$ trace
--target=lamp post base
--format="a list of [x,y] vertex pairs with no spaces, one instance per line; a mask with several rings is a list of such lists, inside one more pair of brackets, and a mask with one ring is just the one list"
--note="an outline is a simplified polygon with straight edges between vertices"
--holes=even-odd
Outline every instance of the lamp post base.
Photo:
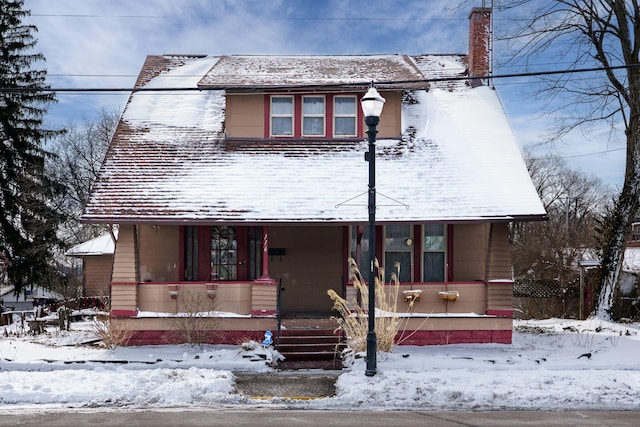
[[367,346],[367,352],[366,367],[365,376],[375,376],[377,372],[377,339],[375,331],[369,331],[366,338]]

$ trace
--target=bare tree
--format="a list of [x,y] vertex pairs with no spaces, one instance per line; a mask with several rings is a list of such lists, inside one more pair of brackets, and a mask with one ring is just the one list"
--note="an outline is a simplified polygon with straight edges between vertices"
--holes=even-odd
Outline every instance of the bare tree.
[[[564,64],[567,69],[597,66],[602,70],[584,79],[570,73],[546,79],[547,89],[552,91],[545,94],[561,115],[558,137],[578,127],[608,121],[612,127],[623,126],[626,139],[626,165],[624,183],[606,223],[601,258],[602,273],[596,314],[602,318],[609,318],[615,289],[619,278],[627,236],[640,204],[640,7],[637,0],[496,0],[497,9],[507,14],[516,12],[519,18],[504,27],[509,35],[501,39],[511,41],[518,49],[513,57],[528,65],[543,57],[545,63]],[[566,94],[561,101],[550,94]]]
[[62,235],[69,244],[76,244],[88,238],[95,237],[96,230],[90,227],[84,227],[78,222],[81,215],[113,134],[117,125],[118,117],[116,113],[102,110],[93,120],[85,119],[80,124],[70,123],[67,127],[67,132],[56,139],[53,144],[52,150],[56,155],[47,166],[50,174],[57,177],[60,182],[65,186],[65,193],[58,202],[59,207],[64,210],[68,218],[61,231]]
[[576,266],[586,252],[591,250],[597,246],[598,236],[596,231],[598,220],[605,211],[611,197],[611,192],[600,180],[570,169],[564,160],[551,156],[537,158],[526,152],[526,160],[529,172],[549,216],[549,220],[544,222],[523,223],[513,224],[512,231],[514,266],[516,277],[526,277],[547,280],[558,280],[563,286],[577,280],[578,272]]

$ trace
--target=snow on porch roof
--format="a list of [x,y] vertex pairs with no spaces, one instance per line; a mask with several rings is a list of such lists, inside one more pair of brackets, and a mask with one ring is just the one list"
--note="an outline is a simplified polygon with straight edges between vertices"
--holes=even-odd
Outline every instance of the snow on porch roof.
[[[65,255],[75,257],[102,255],[110,255],[114,254],[115,246],[111,233],[105,233],[95,238],[74,246],[65,252]],[[114,235],[117,239],[118,230],[114,228]]]
[[[397,82],[399,83],[378,84],[378,88],[428,88],[428,83],[418,81],[426,79],[410,58],[405,55],[359,55],[355,56],[223,56],[206,74],[198,84],[202,88],[225,89],[263,89],[294,86],[311,87],[337,85],[363,88],[368,86],[372,81],[381,82]],[[400,83],[414,80],[415,83]]]
[[[177,223],[316,223],[321,222],[362,223],[367,221],[367,198],[368,166],[363,155],[367,148],[366,141],[301,142],[263,141],[258,144],[225,141],[223,134],[225,91],[207,90],[176,92],[136,92],[132,94],[115,135],[83,216],[83,221],[94,223],[160,222]],[[402,127],[407,135],[401,140],[382,140],[377,143],[376,170],[378,198],[377,219],[381,222],[478,221],[544,218],[545,212],[532,184],[504,112],[494,91],[486,87],[471,88],[461,84],[454,87],[434,85],[430,91],[413,91],[411,99],[402,106]],[[165,70],[141,81],[144,87],[194,87],[219,59],[211,57],[199,58],[193,57],[171,62]],[[443,73],[444,67],[457,77],[464,69],[463,58],[456,56],[422,56],[415,61],[425,76]]]

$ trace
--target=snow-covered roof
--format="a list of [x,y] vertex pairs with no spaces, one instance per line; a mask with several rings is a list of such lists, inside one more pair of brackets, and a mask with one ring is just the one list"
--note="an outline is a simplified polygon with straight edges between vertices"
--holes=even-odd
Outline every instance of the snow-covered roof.
[[[224,139],[225,92],[221,90],[133,92],[129,100],[83,216],[84,221],[96,223],[154,222],[217,222],[256,223],[367,222],[368,166],[362,154],[368,149],[365,141],[282,142],[266,140],[259,144],[229,142]],[[405,136],[400,140],[381,140],[377,141],[376,178],[378,197],[377,221],[383,222],[504,220],[542,218],[545,211],[532,184],[513,134],[495,91],[487,87],[472,88],[464,82],[433,84],[429,90],[412,90],[402,104],[402,128]],[[177,87],[194,88],[213,75],[217,64],[231,61],[230,57],[149,57],[138,80],[138,87],[149,88]],[[409,58],[422,78],[462,75],[465,71],[465,56],[423,55]],[[377,79],[390,82],[396,76],[392,72],[389,76],[377,75]],[[284,63],[288,57],[273,57],[273,61]],[[255,57],[253,63],[263,63],[267,57]],[[408,57],[388,56],[406,62]],[[262,82],[262,76],[255,76],[255,84]],[[249,57],[239,57],[240,62],[249,61]],[[313,80],[311,72],[305,79]]]
[[[110,233],[104,233],[98,237],[74,246],[65,252],[65,255],[76,257],[114,254],[115,244],[113,239]],[[117,229],[114,229],[114,234],[117,239]]]
[[[351,85],[367,87],[371,81],[382,82],[403,82],[425,80],[413,61],[407,55],[353,55],[351,56],[223,56],[205,75],[199,82],[198,86],[204,88],[230,89],[237,88],[263,88],[287,86]],[[413,84],[389,83],[377,87],[429,87],[426,83]]]

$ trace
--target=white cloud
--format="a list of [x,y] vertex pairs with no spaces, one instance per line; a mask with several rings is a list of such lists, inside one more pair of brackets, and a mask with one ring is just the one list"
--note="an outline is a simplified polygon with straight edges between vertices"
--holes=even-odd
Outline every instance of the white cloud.
[[[34,15],[27,21],[38,26],[38,49],[45,55],[51,84],[55,87],[131,87],[147,55],[168,53],[243,54],[463,53],[467,51],[468,35],[468,14],[473,4],[466,2],[461,6],[452,6],[450,0],[413,0],[397,1],[375,0],[215,0],[150,0],[140,1],[118,0],[25,0],[25,6]],[[553,128],[551,122],[540,118],[532,119],[542,111],[541,105],[524,98],[517,84],[501,84],[500,91],[513,126],[524,146],[540,140],[540,136]],[[127,97],[122,94],[77,94],[59,93],[59,105],[50,109],[49,121],[58,125],[93,116],[101,109],[121,110]],[[607,182],[614,185],[621,183],[621,152],[611,152],[602,157],[590,156],[574,158],[569,164],[595,171]],[[607,150],[607,141],[585,143],[578,138],[555,148],[565,156]]]

